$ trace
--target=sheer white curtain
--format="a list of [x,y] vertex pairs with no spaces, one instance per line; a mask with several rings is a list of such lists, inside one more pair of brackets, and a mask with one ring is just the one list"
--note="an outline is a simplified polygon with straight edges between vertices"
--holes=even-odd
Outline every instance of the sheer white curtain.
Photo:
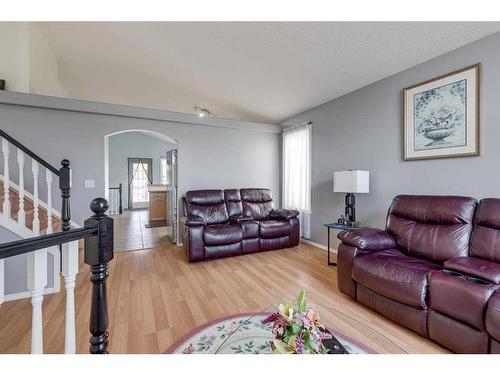
[[284,208],[292,209],[296,209],[300,211],[301,235],[306,238],[310,238],[311,191],[311,138],[312,130],[310,122],[299,125],[283,130],[283,202]]

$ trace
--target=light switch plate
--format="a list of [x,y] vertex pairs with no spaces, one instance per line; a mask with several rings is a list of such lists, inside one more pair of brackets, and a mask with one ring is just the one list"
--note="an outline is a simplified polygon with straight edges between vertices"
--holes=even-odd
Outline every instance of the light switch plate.
[[95,188],[95,180],[85,180],[84,184],[85,188]]

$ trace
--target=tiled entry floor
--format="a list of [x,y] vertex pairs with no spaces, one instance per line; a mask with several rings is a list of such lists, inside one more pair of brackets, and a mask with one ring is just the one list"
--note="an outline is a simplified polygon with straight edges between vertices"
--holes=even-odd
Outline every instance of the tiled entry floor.
[[137,250],[160,247],[173,245],[167,236],[171,233],[171,227],[146,228],[145,225],[148,221],[148,210],[126,210],[120,215],[112,215],[114,222],[114,251],[126,251]]

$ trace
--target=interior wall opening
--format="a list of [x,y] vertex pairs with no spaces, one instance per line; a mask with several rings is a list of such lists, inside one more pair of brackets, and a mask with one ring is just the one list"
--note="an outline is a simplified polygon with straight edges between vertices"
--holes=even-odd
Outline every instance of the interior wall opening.
[[127,130],[105,136],[105,196],[109,203],[108,214],[113,216],[115,223],[115,251],[125,251],[172,246],[177,243],[178,233],[177,194],[178,179],[177,164],[177,142],[166,135],[154,132],[142,130]]

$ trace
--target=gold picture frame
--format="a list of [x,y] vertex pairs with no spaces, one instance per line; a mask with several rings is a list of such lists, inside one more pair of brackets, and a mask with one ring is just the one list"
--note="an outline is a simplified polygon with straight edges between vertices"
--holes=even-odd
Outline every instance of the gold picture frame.
[[481,64],[479,63],[416,84],[403,89],[403,160],[416,160],[471,156],[480,156],[480,76]]

